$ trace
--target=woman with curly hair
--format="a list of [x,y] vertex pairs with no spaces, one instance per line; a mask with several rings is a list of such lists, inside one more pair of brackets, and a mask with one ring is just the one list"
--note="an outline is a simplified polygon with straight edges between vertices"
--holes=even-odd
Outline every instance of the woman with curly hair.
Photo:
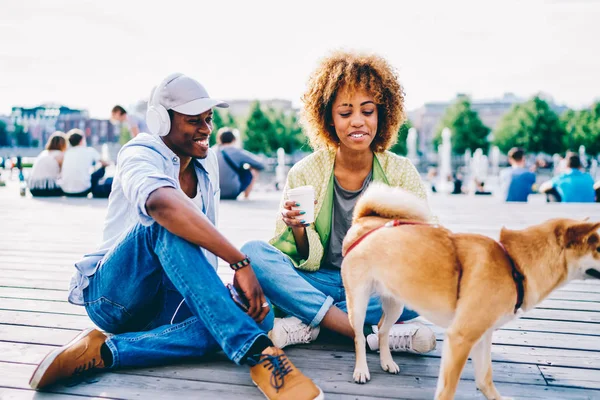
[[[342,262],[342,241],[351,225],[353,210],[357,200],[371,182],[376,181],[408,190],[425,200],[426,193],[418,172],[409,160],[387,151],[396,141],[398,129],[405,119],[404,94],[394,69],[382,57],[348,52],[337,52],[324,59],[310,78],[304,98],[303,116],[314,153],[297,163],[289,172],[276,228],[276,234],[269,244],[258,241],[249,242],[242,249],[252,260],[257,276],[266,296],[287,318],[276,318],[270,337],[277,346],[284,347],[291,344],[307,343],[317,338],[320,326],[349,337],[355,337],[349,322],[340,270]],[[392,350],[425,353],[435,349],[435,334],[428,328],[418,322],[398,324],[390,331],[390,346]],[[302,218],[302,211],[291,210],[295,202],[287,200],[286,190],[311,184],[315,190],[315,223],[307,224]],[[380,300],[374,297],[369,304],[366,320],[367,341],[371,350],[378,350],[377,324],[382,315]],[[399,321],[405,321],[417,317],[416,312],[405,310]]]

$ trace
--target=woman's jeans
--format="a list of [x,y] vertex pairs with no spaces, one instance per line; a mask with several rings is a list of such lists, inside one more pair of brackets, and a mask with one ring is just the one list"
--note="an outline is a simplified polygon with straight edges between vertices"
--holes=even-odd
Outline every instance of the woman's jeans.
[[[276,248],[262,241],[252,241],[242,246],[242,251],[251,258],[254,270],[266,296],[275,306],[286,314],[297,317],[303,322],[313,327],[319,325],[330,307],[334,305],[343,311],[347,313],[347,306],[345,298],[345,290],[343,286],[340,270],[332,269],[323,269],[313,272],[302,271],[294,267],[289,258]],[[382,315],[381,303],[379,297],[372,297],[369,303],[366,316],[365,323],[369,325],[377,325]],[[404,321],[415,318],[419,315],[410,309],[405,308],[399,320]]]
[[231,300],[229,292],[199,247],[169,232],[156,222],[150,226],[135,225],[104,258],[95,274],[89,278],[89,286],[83,290],[86,310],[92,321],[103,330],[116,334],[108,339],[106,343],[113,355],[113,367],[141,367],[182,361],[202,356],[222,349],[229,358],[238,364],[244,362],[244,357],[256,340],[273,326],[273,312],[269,314],[260,327]]

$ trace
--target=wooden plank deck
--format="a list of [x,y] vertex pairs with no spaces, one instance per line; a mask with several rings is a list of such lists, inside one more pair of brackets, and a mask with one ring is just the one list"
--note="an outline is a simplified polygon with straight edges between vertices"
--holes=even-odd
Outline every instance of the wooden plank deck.
[[[87,199],[46,199],[19,198],[15,181],[0,190],[0,399],[74,399],[82,397],[104,399],[162,398],[261,399],[261,395],[252,385],[246,368],[236,366],[221,355],[197,363],[113,372],[98,375],[95,383],[84,383],[73,387],[57,386],[45,393],[36,393],[28,389],[28,379],[36,365],[48,351],[67,342],[82,329],[92,325],[83,308],[71,305],[66,300],[66,289],[73,269],[72,264],[83,253],[95,248],[100,239],[106,201]],[[600,399],[600,283],[587,281],[573,283],[556,292],[536,309],[498,331],[494,336],[493,357],[495,382],[503,395],[523,399]],[[407,398],[422,399],[432,398],[435,390],[443,331],[435,327],[439,348],[428,356],[394,355],[402,371],[395,377],[380,370],[376,353],[367,355],[373,381],[366,385],[357,385],[351,382],[354,357],[351,342],[339,338],[325,337],[314,344],[286,349],[293,362],[322,387],[329,399]],[[539,196],[527,205],[506,205],[494,198],[452,197],[432,197],[432,207],[445,225],[454,230],[477,232],[497,237],[501,225],[517,228],[558,216],[600,218],[600,205],[575,205],[545,204]],[[274,193],[257,193],[254,202],[223,202],[220,227],[238,247],[250,239],[269,239],[279,196]],[[469,362],[463,374],[457,399],[479,399],[484,398],[475,388],[472,366]],[[232,275],[228,269],[220,268],[223,279],[228,282]]]

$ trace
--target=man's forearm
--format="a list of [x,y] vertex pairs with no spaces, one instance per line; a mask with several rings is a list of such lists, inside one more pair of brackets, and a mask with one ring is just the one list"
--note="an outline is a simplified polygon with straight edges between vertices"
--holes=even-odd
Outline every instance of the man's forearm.
[[173,188],[160,188],[150,194],[146,203],[148,214],[158,223],[172,233],[211,252],[228,263],[235,263],[246,257],[221,234],[205,215],[197,211],[191,200],[180,191]]

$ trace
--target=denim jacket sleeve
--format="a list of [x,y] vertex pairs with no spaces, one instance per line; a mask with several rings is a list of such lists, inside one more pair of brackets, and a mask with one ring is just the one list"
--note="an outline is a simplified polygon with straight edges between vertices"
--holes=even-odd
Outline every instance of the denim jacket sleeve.
[[149,215],[146,209],[146,203],[150,194],[157,189],[163,187],[170,187],[177,188],[178,186],[174,178],[167,173],[166,168],[168,162],[162,154],[152,148],[141,146],[124,147],[119,156],[119,173],[124,195],[128,202],[137,210],[141,223],[145,225],[151,225],[154,221]]

